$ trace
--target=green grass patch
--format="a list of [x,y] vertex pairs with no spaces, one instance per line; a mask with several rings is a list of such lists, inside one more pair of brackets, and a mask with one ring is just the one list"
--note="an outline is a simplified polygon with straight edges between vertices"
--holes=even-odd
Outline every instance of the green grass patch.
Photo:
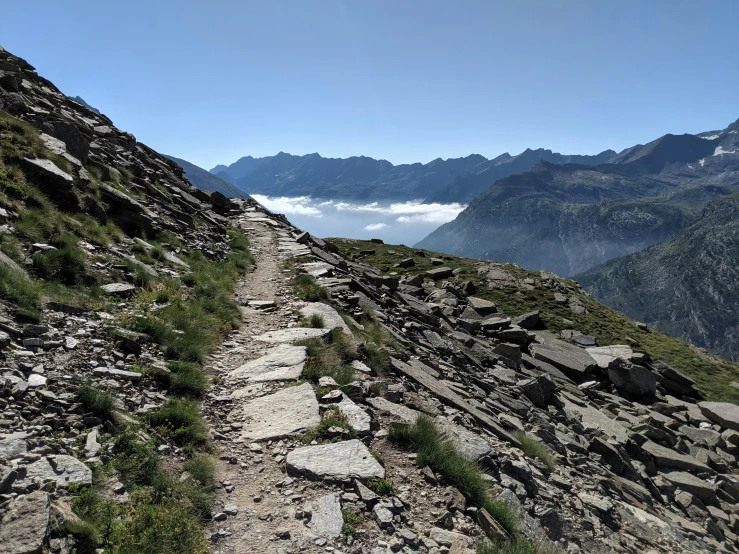
[[304,300],[313,302],[328,299],[330,296],[329,291],[325,288],[318,285],[315,278],[308,274],[302,273],[297,275],[292,279],[291,284],[297,297]]
[[196,448],[206,446],[208,441],[207,429],[196,402],[190,399],[182,398],[169,400],[159,408],[146,414],[146,418],[151,426],[154,427],[166,436],[170,437],[176,444],[183,447]]
[[37,282],[33,281],[20,271],[4,265],[0,265],[0,297],[10,301],[16,305],[19,311],[18,315],[37,322],[41,320],[40,307],[41,286]]
[[357,527],[361,525],[364,521],[364,519],[361,515],[351,511],[346,510],[342,510],[343,522],[341,533],[342,537],[354,537],[357,531]]
[[552,472],[556,467],[556,458],[550,449],[540,441],[528,434],[519,432],[514,435],[519,441],[524,454],[530,458],[537,458]]
[[81,404],[84,410],[105,421],[111,420],[112,414],[115,407],[115,397],[111,392],[99,389],[90,384],[81,384],[75,392],[75,400]]
[[340,437],[331,437],[328,431],[331,427],[338,427],[346,430],[351,437],[356,437],[356,430],[346,422],[345,418],[336,410],[328,410],[323,413],[322,419],[318,426],[308,431],[302,438],[303,442],[307,444],[313,441],[332,440],[340,440]]
[[388,479],[378,479],[367,483],[367,487],[378,495],[385,496],[397,494],[398,490]]
[[441,475],[461,492],[469,503],[477,507],[484,507],[510,534],[515,535],[518,529],[518,522],[512,509],[501,501],[491,497],[488,486],[483,478],[483,474],[479,466],[463,457],[443,432],[439,431],[429,416],[421,415],[415,424],[407,424],[395,423],[391,425],[388,437],[392,442],[409,447],[417,453],[416,461],[419,467],[427,466],[436,473]]

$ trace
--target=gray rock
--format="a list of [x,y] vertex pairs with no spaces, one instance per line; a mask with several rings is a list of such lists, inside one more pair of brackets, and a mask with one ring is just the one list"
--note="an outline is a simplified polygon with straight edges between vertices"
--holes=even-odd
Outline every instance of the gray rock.
[[469,538],[463,534],[452,531],[450,531],[437,527],[432,527],[429,532],[429,538],[440,545],[450,547],[456,544],[461,544],[465,545],[469,543]]
[[705,503],[713,503],[716,498],[716,485],[707,482],[689,473],[680,471],[676,471],[662,474],[665,479],[680,489],[690,493]]
[[90,485],[92,482],[92,471],[83,463],[74,457],[66,455],[58,455],[54,457],[43,458],[27,466],[26,474],[24,479],[16,482],[16,487],[22,487],[30,485],[35,478],[39,479],[42,483],[55,482],[57,487],[64,488],[70,485]]
[[606,369],[612,364],[618,360],[626,361],[630,361],[634,354],[632,349],[628,346],[624,345],[609,345],[611,346],[593,347],[586,348],[586,350],[593,358],[599,367]]
[[306,383],[298,386],[285,388],[273,394],[257,398],[244,403],[243,412],[245,417],[241,435],[247,442],[279,438],[302,433],[320,423],[319,408],[313,389],[310,384]]
[[[551,364],[562,371],[567,375],[574,378],[583,377],[590,373],[596,364],[595,361],[586,351],[579,347],[556,339],[550,339],[545,343],[540,344],[536,343],[531,345],[530,350],[533,358]],[[537,333],[537,339],[539,339],[539,333]]]
[[352,336],[351,331],[339,313],[335,309],[328,305],[320,302],[316,302],[307,304],[299,310],[300,315],[305,318],[315,315],[322,317],[324,323],[324,327],[332,329],[338,327],[349,336]]
[[373,507],[373,513],[378,524],[382,528],[388,528],[393,526],[393,520],[394,516],[392,512],[387,508],[382,505],[378,504]]
[[93,428],[88,434],[86,438],[86,444],[84,448],[84,456],[88,458],[96,457],[100,450],[101,446],[98,440],[99,438],[99,434],[97,430]]
[[443,417],[439,416],[434,418],[434,422],[439,429],[445,434],[464,457],[471,461],[475,462],[488,455],[492,450],[491,446],[485,438],[459,425],[454,424]]
[[317,535],[331,539],[336,538],[340,536],[343,523],[343,517],[340,502],[337,494],[331,493],[318,498],[313,507],[311,519],[313,530]]
[[657,381],[655,375],[648,369],[644,367],[620,360],[610,363],[608,370],[608,377],[615,386],[631,394],[639,396],[655,396]]
[[93,369],[93,375],[101,377],[107,377],[119,380],[132,381],[140,381],[142,378],[142,374],[123,370],[100,367]]
[[483,299],[475,297],[468,297],[468,306],[475,310],[478,314],[483,316],[489,314],[497,312],[497,307],[493,302]]
[[693,457],[662,446],[651,441],[647,441],[641,447],[643,451],[651,455],[657,465],[662,467],[669,468],[710,473],[711,469],[706,465]]
[[4,510],[0,523],[0,554],[40,554],[43,550],[48,531],[50,512],[49,494],[44,491],[38,490],[29,494],[16,497]]
[[280,344],[270,350],[263,356],[255,360],[251,360],[229,373],[229,379],[242,379],[252,382],[283,380],[298,380],[304,368],[306,357],[306,347],[286,344]]
[[726,428],[739,431],[739,406],[731,403],[711,402],[699,402],[698,406],[703,414],[711,420]]
[[40,158],[30,159],[32,158],[24,158],[24,162],[27,168],[42,178],[46,185],[50,187],[59,187],[65,189],[71,188],[73,184],[73,177],[67,173],[58,168],[51,160]]
[[545,407],[555,401],[554,393],[557,389],[557,386],[549,375],[544,374],[533,379],[529,379],[519,383],[519,386],[526,397],[539,407]]
[[328,335],[332,329],[297,328],[290,328],[273,331],[269,331],[257,336],[253,336],[254,340],[270,343],[294,343],[301,340],[312,338],[322,338]]
[[438,268],[426,271],[427,276],[434,280],[442,279],[450,277],[453,275],[453,270],[447,266]]
[[22,432],[0,435],[0,459],[11,460],[21,456],[27,452],[27,446],[26,439],[28,435]]
[[369,434],[371,429],[371,417],[366,411],[350,399],[347,395],[342,393],[342,400],[336,404],[340,410],[341,414],[345,416],[346,422],[354,428],[358,434],[363,435]]
[[517,317],[512,319],[512,323],[524,329],[531,330],[537,326],[539,322],[539,311],[538,310],[529,312]]
[[124,283],[111,283],[99,287],[107,294],[112,295],[125,296],[129,295],[135,291],[135,286],[130,284]]
[[355,439],[348,441],[323,445],[302,447],[292,451],[287,455],[286,462],[288,471],[298,474],[303,474],[313,478],[342,481],[347,481],[352,479],[369,480],[385,478],[385,471],[361,441]]

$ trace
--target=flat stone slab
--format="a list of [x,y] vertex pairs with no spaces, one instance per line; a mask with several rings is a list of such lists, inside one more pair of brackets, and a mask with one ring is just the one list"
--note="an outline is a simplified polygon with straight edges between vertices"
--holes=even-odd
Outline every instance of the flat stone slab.
[[629,346],[623,345],[610,345],[612,346],[590,347],[586,348],[587,353],[592,357],[600,368],[606,369],[614,362],[619,359],[626,361],[629,361],[633,355],[633,351]]
[[680,471],[674,471],[676,472],[664,473],[661,475],[668,481],[680,489],[689,492],[702,501],[710,504],[716,497],[716,485],[703,480],[689,473]]
[[324,327],[332,329],[338,327],[342,329],[347,335],[351,336],[352,334],[350,329],[336,310],[327,304],[316,302],[314,303],[309,303],[299,310],[300,315],[305,318],[308,318],[314,315],[322,317],[324,323]]
[[260,309],[271,308],[276,306],[275,300],[251,300],[248,302],[248,306],[255,309]]
[[598,430],[604,433],[608,437],[616,439],[622,445],[628,441],[632,433],[623,425],[619,422],[606,416],[603,412],[590,406],[581,406],[563,398],[564,408],[568,414],[579,413],[583,427],[587,430]]
[[314,533],[321,537],[332,539],[340,536],[343,523],[343,517],[340,502],[337,494],[333,493],[321,497],[317,500],[313,507],[311,522]]
[[700,402],[697,404],[704,416],[724,427],[732,430],[739,431],[739,406],[735,404],[716,402]]
[[57,487],[65,488],[71,485],[88,485],[92,484],[92,471],[83,463],[73,456],[63,455],[58,455],[54,457],[43,458],[27,466],[26,474],[23,480],[15,482],[14,486],[25,487],[32,483],[35,478],[38,478],[42,483],[55,482]]
[[256,340],[269,343],[293,343],[302,340],[313,338],[322,338],[328,335],[332,329],[324,328],[326,329],[303,328],[297,327],[266,332],[252,338]]
[[140,381],[142,378],[142,374],[128,371],[110,368],[104,368],[101,367],[93,369],[93,373],[95,376],[108,377],[119,380],[134,381]]
[[287,455],[286,462],[288,472],[305,475],[313,478],[340,481],[347,481],[354,479],[365,481],[384,478],[385,470],[371,454],[364,444],[358,439],[336,443],[298,448]]
[[432,279],[436,280],[453,276],[453,270],[447,266],[438,268],[426,271],[426,275]]
[[298,266],[311,276],[315,277],[322,277],[328,275],[333,271],[334,267],[331,265],[324,262],[312,262],[306,263]]
[[662,446],[651,441],[646,441],[641,448],[653,457],[656,465],[664,467],[692,471],[712,472],[709,467],[693,457]]
[[127,283],[112,283],[101,286],[101,288],[106,294],[115,295],[127,295],[133,293],[135,290],[135,286]]
[[285,388],[273,394],[250,400],[243,405],[243,411],[245,418],[242,433],[243,438],[251,442],[262,440],[274,439],[299,434],[320,424],[319,406],[311,384],[305,383],[298,386]]
[[421,413],[403,405],[391,402],[382,397],[372,397],[366,398],[366,402],[373,407],[378,410],[386,412],[399,418],[408,423],[414,423]]
[[586,351],[579,347],[559,340],[553,339],[541,344],[535,343],[530,346],[531,353],[532,357],[550,364],[561,370],[567,375],[574,378],[586,376],[595,368],[596,363],[592,356]]
[[42,552],[49,522],[50,514],[50,507],[49,494],[45,491],[38,490],[29,494],[18,496],[5,508],[0,521],[0,554],[34,554]]
[[366,411],[354,402],[344,393],[342,399],[337,405],[341,413],[346,417],[346,422],[354,428],[358,434],[363,435],[369,434],[371,429],[371,417]]
[[228,374],[230,379],[241,379],[251,382],[273,381],[280,380],[298,380],[304,368],[306,357],[306,347],[286,344],[281,344],[269,350],[263,357],[249,361]]

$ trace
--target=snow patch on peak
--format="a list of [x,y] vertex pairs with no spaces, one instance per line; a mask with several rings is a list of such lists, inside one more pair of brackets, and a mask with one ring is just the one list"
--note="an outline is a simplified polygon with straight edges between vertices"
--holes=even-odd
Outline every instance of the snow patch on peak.
[[733,154],[737,152],[736,150],[724,150],[722,146],[717,146],[714,152],[713,156],[716,156],[724,154]]

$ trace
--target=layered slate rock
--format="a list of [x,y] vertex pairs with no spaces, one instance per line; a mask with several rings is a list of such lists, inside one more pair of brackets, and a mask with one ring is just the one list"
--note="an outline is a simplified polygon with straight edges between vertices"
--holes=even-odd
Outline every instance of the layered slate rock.
[[321,537],[332,539],[340,537],[343,524],[343,516],[339,499],[337,494],[332,493],[323,496],[319,498],[313,508],[311,521],[314,532]]
[[244,403],[243,408],[244,420],[242,435],[245,440],[252,441],[275,439],[298,434],[318,425],[320,421],[318,401],[310,384],[306,383],[298,386],[285,388],[273,394],[257,398]]
[[612,346],[592,347],[586,348],[586,350],[595,361],[600,368],[606,369],[617,360],[629,361],[633,355],[633,351],[629,346],[623,345],[610,345]]
[[310,303],[300,309],[299,312],[302,317],[307,318],[313,315],[319,316],[323,319],[324,327],[332,329],[338,327],[342,329],[347,335],[351,336],[351,331],[339,313],[329,305],[319,302]]
[[50,509],[49,494],[45,491],[38,490],[26,495],[18,496],[5,508],[0,520],[0,554],[39,554],[43,551],[50,515]]
[[296,327],[266,332],[253,338],[258,341],[270,343],[294,343],[298,341],[313,338],[322,338],[328,335],[332,329],[326,329],[302,328]]
[[346,419],[346,421],[358,434],[363,435],[369,434],[371,429],[371,418],[365,410],[353,401],[345,394],[342,393],[342,400],[336,404],[342,414]]
[[739,431],[739,408],[736,404],[716,402],[700,402],[698,405],[702,413],[711,420],[726,428],[731,429],[735,431]]
[[654,460],[656,465],[667,468],[681,469],[681,470],[711,473],[712,471],[708,466],[692,456],[680,453],[651,441],[647,441],[641,446],[642,450],[650,455]]
[[305,475],[313,478],[340,481],[348,481],[355,478],[364,481],[384,478],[386,472],[361,441],[355,439],[348,441],[323,445],[302,447],[294,450],[287,455],[286,461],[288,472]]
[[711,503],[715,501],[716,495],[716,485],[699,478],[689,473],[680,471],[664,473],[664,478],[678,488],[690,493],[700,500],[706,503]]
[[251,360],[229,373],[229,378],[253,382],[283,380],[298,380],[304,368],[306,357],[306,347],[286,344],[281,344],[269,350],[264,356],[254,360]]
[[[586,351],[579,347],[556,339],[550,339],[543,343],[535,343],[530,346],[531,355],[536,359],[550,364],[559,369],[568,376],[575,379],[585,377],[593,370],[596,365],[595,360]],[[537,339],[541,338],[538,333]]]

